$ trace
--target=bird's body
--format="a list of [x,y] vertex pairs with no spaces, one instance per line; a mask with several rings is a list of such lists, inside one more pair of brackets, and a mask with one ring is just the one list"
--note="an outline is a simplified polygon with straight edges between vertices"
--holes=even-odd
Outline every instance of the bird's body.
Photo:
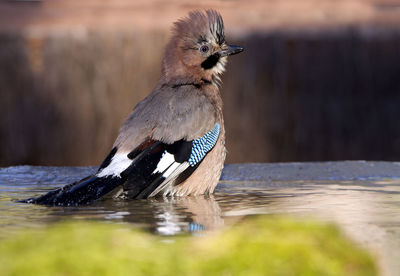
[[222,100],[219,90],[220,81],[219,76],[223,71],[228,56],[242,51],[241,47],[229,46],[225,43],[223,24],[221,16],[214,10],[204,12],[191,12],[188,17],[176,22],[173,35],[168,44],[163,58],[162,75],[158,84],[154,91],[136,106],[123,125],[110,153],[103,162],[98,171],[93,175],[37,198],[24,201],[49,205],[72,205],[87,204],[118,188],[117,196],[128,198],[145,198],[158,195],[186,196],[212,193],[220,177],[226,153],[224,121],[222,111]]
[[[172,144],[180,140],[191,141],[200,138],[213,129],[216,124],[220,126],[218,138],[215,145],[212,149],[193,172],[188,179],[176,185],[171,185],[162,190],[162,194],[178,195],[178,196],[203,194],[213,192],[222,170],[225,157],[225,132],[222,111],[222,100],[216,84],[198,84],[200,85],[186,84],[173,88],[167,86],[158,88],[138,105],[122,127],[114,145],[118,150],[116,154],[126,156],[133,150],[150,139],[167,144]],[[158,106],[164,110],[150,108],[153,106]],[[105,168],[97,174],[104,175]],[[125,185],[124,190],[129,190],[129,185]],[[127,165],[131,163],[127,160]]]

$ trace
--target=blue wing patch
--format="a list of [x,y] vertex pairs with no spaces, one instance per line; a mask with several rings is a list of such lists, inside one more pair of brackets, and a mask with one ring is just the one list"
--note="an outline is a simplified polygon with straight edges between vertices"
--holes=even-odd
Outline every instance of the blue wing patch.
[[205,156],[215,145],[218,139],[220,131],[220,126],[217,122],[213,129],[200,138],[193,140],[191,155],[190,156],[188,162],[192,168],[193,167],[196,166]]

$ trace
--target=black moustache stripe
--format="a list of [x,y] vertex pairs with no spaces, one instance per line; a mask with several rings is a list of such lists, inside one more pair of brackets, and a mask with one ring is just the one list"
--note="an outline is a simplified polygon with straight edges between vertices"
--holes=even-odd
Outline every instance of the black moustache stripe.
[[207,70],[213,68],[219,61],[220,57],[221,56],[217,53],[210,56],[204,61],[201,63],[201,67]]

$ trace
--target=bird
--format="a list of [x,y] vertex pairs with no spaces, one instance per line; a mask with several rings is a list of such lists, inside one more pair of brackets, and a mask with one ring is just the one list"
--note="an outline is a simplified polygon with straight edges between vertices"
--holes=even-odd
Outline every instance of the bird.
[[161,76],[154,90],[136,106],[123,124],[110,152],[94,174],[81,180],[51,191],[38,197],[23,200],[20,202],[58,206],[76,206],[89,204],[116,190],[115,197],[134,199],[141,199],[157,196],[180,196],[205,195],[213,193],[221,174],[226,156],[224,119],[222,109],[223,105],[220,92],[221,76],[225,69],[228,57],[244,51],[242,47],[227,44],[225,40],[224,25],[221,15],[216,10],[190,11],[187,16],[176,21],[173,25],[172,34],[166,46],[162,61]]

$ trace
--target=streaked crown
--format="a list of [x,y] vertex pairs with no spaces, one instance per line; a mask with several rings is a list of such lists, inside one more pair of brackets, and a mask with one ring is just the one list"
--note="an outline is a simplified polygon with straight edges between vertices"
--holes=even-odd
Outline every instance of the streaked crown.
[[208,42],[212,41],[220,45],[221,45],[225,42],[224,25],[223,20],[220,14],[213,10],[208,10],[204,13],[199,11],[194,11],[190,12],[188,16],[175,22],[174,27],[174,31],[175,35],[179,36],[182,40],[188,43],[188,45],[192,45],[196,43]]

